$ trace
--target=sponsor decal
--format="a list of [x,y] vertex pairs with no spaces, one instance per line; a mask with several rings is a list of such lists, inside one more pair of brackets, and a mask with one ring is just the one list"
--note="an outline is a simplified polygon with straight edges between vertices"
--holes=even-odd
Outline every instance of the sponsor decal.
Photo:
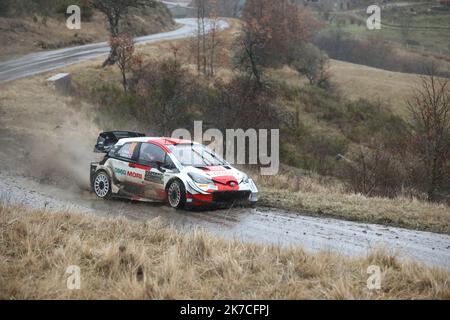
[[198,187],[204,190],[210,190],[217,191],[218,189],[218,187],[214,185],[202,184],[198,184]]
[[163,181],[163,174],[156,172],[150,171],[146,171],[145,176],[145,180],[151,182],[160,183],[160,185]]
[[230,172],[228,171],[218,171],[214,172],[211,172],[206,174],[210,177],[216,177],[227,176],[231,176],[235,177],[234,174],[230,174]]
[[128,177],[130,177],[138,179],[142,179],[143,177],[143,175],[142,174],[130,171],[128,171],[127,174]]
[[116,168],[114,170],[116,174],[121,175],[127,175],[127,171],[122,169]]

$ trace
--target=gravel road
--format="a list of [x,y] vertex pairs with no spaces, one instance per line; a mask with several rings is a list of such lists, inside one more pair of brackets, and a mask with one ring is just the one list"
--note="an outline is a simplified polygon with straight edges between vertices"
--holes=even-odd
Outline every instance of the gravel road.
[[41,184],[36,181],[23,177],[15,177],[0,172],[0,200],[9,203],[17,203],[36,208],[47,208],[52,210],[69,208],[80,212],[93,214],[105,217],[125,217],[134,221],[144,221],[159,217],[163,223],[184,231],[203,229],[225,239],[238,239],[246,242],[264,244],[273,244],[285,246],[299,245],[311,252],[330,251],[349,256],[359,256],[368,254],[372,249],[383,248],[403,259],[409,259],[450,270],[450,235],[437,234],[333,219],[312,217],[276,209],[260,207],[254,209],[242,208],[203,212],[194,212],[176,211],[166,206],[158,204],[136,203],[120,200],[105,201],[96,198],[93,194],[76,190],[60,189],[56,187]]

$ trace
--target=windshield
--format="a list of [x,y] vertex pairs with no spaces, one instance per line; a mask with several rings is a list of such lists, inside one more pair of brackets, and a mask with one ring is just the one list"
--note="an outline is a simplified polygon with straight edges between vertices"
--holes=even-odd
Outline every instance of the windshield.
[[218,166],[227,164],[223,159],[218,156],[212,151],[206,147],[202,145],[197,145],[185,144],[183,145],[170,146],[170,150],[172,151],[174,155],[183,166],[193,166],[197,167],[206,166]]

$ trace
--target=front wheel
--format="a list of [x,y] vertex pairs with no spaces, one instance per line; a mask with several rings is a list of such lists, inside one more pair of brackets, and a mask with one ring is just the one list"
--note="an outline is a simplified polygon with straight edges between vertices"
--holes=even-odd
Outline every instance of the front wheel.
[[177,180],[173,180],[169,185],[168,189],[168,200],[171,207],[177,209],[182,209],[185,207],[186,203],[186,190],[184,185],[181,181]]
[[107,173],[103,171],[100,171],[95,174],[93,181],[93,189],[96,195],[100,198],[104,199],[108,199],[111,197],[112,191],[111,181]]

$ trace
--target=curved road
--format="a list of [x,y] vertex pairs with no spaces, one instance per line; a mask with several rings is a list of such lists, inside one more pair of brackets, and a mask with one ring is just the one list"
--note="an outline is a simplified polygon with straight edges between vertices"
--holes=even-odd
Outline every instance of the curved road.
[[[109,53],[110,49],[107,42],[97,43],[67,48],[49,51],[40,52],[29,54],[19,58],[0,62],[0,82],[8,81],[45,72],[66,66],[89,60]],[[171,40],[187,38],[193,35],[197,27],[196,19],[178,19],[174,20],[183,27],[173,31],[134,38],[137,44],[146,44],[163,40]],[[221,20],[218,27],[222,30],[230,27],[226,21]],[[211,28],[211,25],[207,24],[207,30]]]

